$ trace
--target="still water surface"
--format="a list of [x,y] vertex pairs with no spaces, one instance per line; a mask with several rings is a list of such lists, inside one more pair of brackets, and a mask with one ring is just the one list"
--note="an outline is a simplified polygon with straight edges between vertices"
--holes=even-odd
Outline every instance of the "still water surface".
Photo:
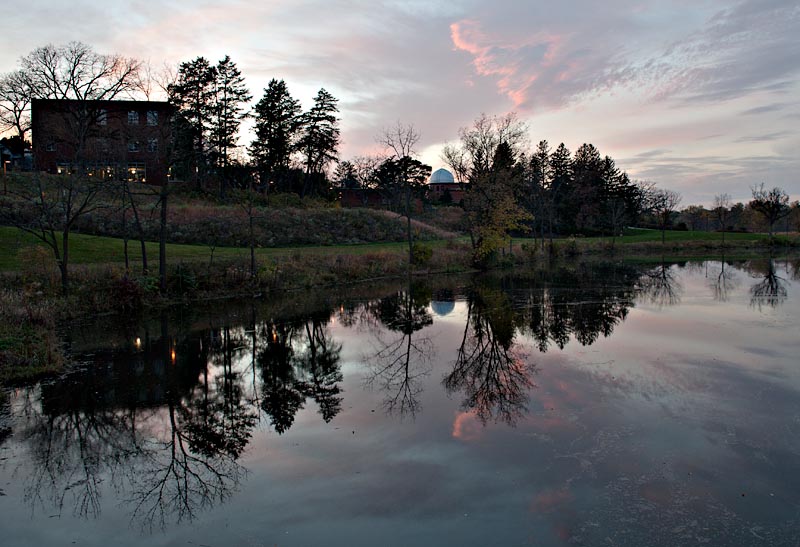
[[172,311],[157,317],[76,326],[68,332],[70,351],[81,366],[60,379],[12,391],[0,416],[0,528],[3,545],[615,545],[796,545],[800,544],[800,271],[797,261],[759,261],[648,265],[595,264],[472,279],[441,278],[360,289],[359,293],[297,294],[275,302],[224,304]]

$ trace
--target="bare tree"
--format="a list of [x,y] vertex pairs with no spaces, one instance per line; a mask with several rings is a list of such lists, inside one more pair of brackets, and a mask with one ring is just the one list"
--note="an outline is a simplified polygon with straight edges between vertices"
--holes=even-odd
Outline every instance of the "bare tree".
[[415,146],[419,143],[420,135],[412,124],[404,124],[397,120],[394,127],[384,129],[382,133],[377,139],[380,144],[398,160],[398,165],[401,169],[400,177],[405,189],[405,214],[407,222],[407,235],[409,258],[409,270],[413,262],[413,234],[411,226],[411,184],[407,170],[409,163],[405,158],[413,158],[416,154]]
[[111,100],[136,91],[139,81],[140,61],[115,54],[98,54],[89,46],[80,42],[71,42],[66,45],[57,47],[51,44],[34,50],[20,60],[21,69],[25,74],[34,98],[69,99],[82,101],[95,100]]
[[465,181],[471,176],[485,175],[490,169],[497,146],[501,143],[506,143],[517,157],[525,147],[528,128],[526,124],[518,119],[515,113],[510,113],[503,116],[496,116],[490,117],[483,113],[473,123],[471,127],[466,127],[459,130],[461,146],[447,145],[443,152],[443,159],[454,171],[461,180]]
[[28,184],[16,186],[10,194],[13,198],[0,204],[0,220],[33,235],[49,247],[58,265],[61,275],[62,292],[66,295],[69,291],[69,263],[70,257],[69,236],[78,219],[104,206],[98,199],[102,186],[88,177],[68,175],[55,177],[34,176]]
[[31,126],[31,121],[29,111],[32,95],[30,84],[24,71],[18,70],[0,77],[0,133],[5,131],[14,130],[22,141],[25,142],[25,137]]
[[463,147],[449,143],[443,147],[441,158],[444,162],[454,173],[458,182],[462,183],[467,181],[469,173],[469,159],[467,151]]
[[731,197],[728,193],[723,193],[715,196],[713,204],[713,211],[719,223],[722,234],[722,245],[725,246],[725,235],[728,219],[730,215]]
[[760,214],[769,225],[769,237],[771,242],[773,238],[774,225],[781,219],[788,215],[791,210],[789,207],[789,198],[785,191],[779,187],[775,187],[770,190],[765,190],[763,182],[759,185],[751,188],[753,198],[749,205],[752,209]]
[[651,209],[657,220],[662,233],[662,246],[665,242],[665,229],[670,220],[672,215],[675,211],[680,203],[682,198],[678,192],[664,189],[656,189],[653,193]]

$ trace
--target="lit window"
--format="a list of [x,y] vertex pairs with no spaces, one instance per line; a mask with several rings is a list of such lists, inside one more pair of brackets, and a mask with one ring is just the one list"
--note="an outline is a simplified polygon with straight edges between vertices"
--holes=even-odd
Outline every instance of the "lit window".
[[57,166],[57,174],[62,175],[71,175],[75,173],[75,169],[69,164],[63,163],[59,163]]
[[100,109],[98,112],[97,117],[97,121],[98,125],[104,126],[107,125],[107,110],[105,109]]
[[132,140],[128,142],[128,151],[131,152],[139,152],[139,145],[138,141]]
[[129,163],[127,171],[128,173],[128,181],[145,182],[146,180],[146,169],[144,163]]
[[158,111],[154,111],[150,110],[152,111],[147,111],[146,117],[148,126],[157,126],[158,124]]
[[157,152],[158,150],[158,138],[149,138],[147,148],[148,152]]
[[129,111],[128,114],[128,124],[131,125],[138,125],[139,123],[139,113],[136,111]]

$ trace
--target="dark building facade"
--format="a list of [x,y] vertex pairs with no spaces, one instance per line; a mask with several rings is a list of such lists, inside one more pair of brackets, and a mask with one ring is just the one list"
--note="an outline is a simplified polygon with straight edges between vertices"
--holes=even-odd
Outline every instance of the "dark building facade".
[[34,169],[55,174],[79,174],[111,180],[126,180],[161,185],[167,181],[169,172],[168,152],[171,146],[171,116],[174,108],[167,102],[141,101],[91,101],[34,99],[31,106],[33,155]]

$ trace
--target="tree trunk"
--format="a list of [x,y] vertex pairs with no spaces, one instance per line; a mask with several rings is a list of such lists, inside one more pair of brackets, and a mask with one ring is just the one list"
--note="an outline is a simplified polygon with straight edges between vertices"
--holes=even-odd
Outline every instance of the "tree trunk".
[[162,186],[161,197],[160,225],[159,234],[159,283],[161,295],[165,295],[167,291],[167,264],[166,249],[168,200],[167,182]]
[[407,233],[409,253],[409,268],[411,268],[413,261],[413,238],[411,226],[410,196],[410,184],[406,180],[406,205],[407,227]]
[[61,260],[58,262],[61,274],[62,292],[66,297],[69,293],[69,279],[68,272],[69,250],[69,226],[62,232],[62,251]]
[[251,209],[249,212],[249,233],[250,255],[250,265],[251,279],[255,279],[256,275],[256,265],[255,254],[254,227],[252,206],[251,204]]
[[128,235],[126,213],[126,209],[127,208],[123,207],[122,212],[122,220],[123,240],[123,244],[125,267],[125,277],[127,278],[129,271],[129,263],[128,240]]
[[149,272],[147,254],[144,232],[142,228],[137,208],[129,188],[126,186],[127,192],[133,214],[134,214],[134,219],[141,247],[142,267],[142,273],[145,277]]

